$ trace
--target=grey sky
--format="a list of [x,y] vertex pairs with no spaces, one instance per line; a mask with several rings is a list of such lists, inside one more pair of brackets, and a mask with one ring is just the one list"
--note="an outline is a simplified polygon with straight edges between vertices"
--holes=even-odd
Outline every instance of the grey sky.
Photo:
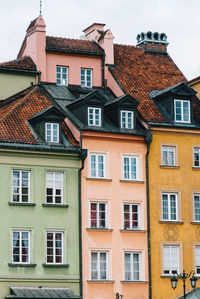
[[[200,75],[200,19],[199,15],[200,11],[200,0],[43,0],[43,4],[42,13],[46,23],[46,27],[47,35],[75,38],[79,38],[82,34],[82,30],[94,22],[99,22],[106,23],[108,28],[110,28],[115,38],[115,43],[136,45],[136,37],[138,33],[150,31],[166,32],[169,42],[168,51],[172,58],[188,79],[195,77]],[[0,0],[0,37],[1,43],[0,58],[0,62],[15,59],[25,36],[26,30],[31,20],[39,15],[39,7],[40,0]]]

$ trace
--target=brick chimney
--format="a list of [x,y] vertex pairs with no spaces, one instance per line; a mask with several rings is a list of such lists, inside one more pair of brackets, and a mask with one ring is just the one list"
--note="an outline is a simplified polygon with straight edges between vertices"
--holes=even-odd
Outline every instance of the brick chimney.
[[145,49],[146,52],[163,53],[167,54],[167,47],[168,43],[167,39],[167,35],[164,33],[159,34],[158,32],[151,33],[153,32],[149,31],[146,33],[142,32],[142,33],[137,35],[137,46],[138,46]]

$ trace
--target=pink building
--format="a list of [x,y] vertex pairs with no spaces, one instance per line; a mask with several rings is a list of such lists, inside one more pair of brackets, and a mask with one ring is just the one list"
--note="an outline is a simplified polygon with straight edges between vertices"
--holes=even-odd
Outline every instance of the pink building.
[[115,66],[113,36],[109,29],[104,32],[104,24],[96,23],[84,30],[85,40],[78,40],[46,36],[44,20],[41,15],[28,26],[26,36],[19,53],[19,57],[30,56],[41,73],[41,81],[44,87],[55,101],[65,109],[67,123],[74,135],[88,151],[88,156],[86,160],[81,179],[82,233],[82,265],[83,299],[105,299],[118,298],[117,293],[125,299],[147,299],[149,290],[148,275],[147,220],[145,159],[147,152],[145,139],[146,133],[137,109],[138,103],[134,98],[124,93],[112,74],[112,70]]

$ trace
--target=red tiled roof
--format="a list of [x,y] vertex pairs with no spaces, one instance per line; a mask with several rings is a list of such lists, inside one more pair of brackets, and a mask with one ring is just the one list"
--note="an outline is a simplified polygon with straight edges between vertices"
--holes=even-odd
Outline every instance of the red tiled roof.
[[24,56],[24,57],[14,60],[2,63],[0,63],[0,67],[2,67],[8,69],[24,70],[33,71],[37,71],[36,66],[32,59],[28,56]]
[[145,120],[152,122],[166,122],[166,120],[152,100],[148,96],[152,90],[161,90],[167,88],[183,81],[187,81],[185,77],[178,68],[168,54],[162,54],[146,52],[141,48],[133,46],[114,44],[114,55],[115,67],[111,69],[111,72],[126,92],[132,96],[140,103],[138,109]]
[[[6,105],[5,101],[0,109],[0,142],[16,143],[37,145],[39,143],[37,139],[34,135],[27,122],[27,120],[33,116],[37,113],[43,111],[43,110],[52,106],[52,103],[47,96],[44,90],[38,86],[34,86],[21,93],[22,94],[21,98],[19,93],[15,99],[14,95]],[[79,146],[66,124],[62,124],[63,131],[66,136],[71,144],[76,147]]]
[[99,45],[94,42],[87,40],[76,39],[72,39],[57,37],[47,36],[46,39],[46,50],[57,51],[61,52],[60,51],[72,53],[76,53],[77,52],[83,54],[101,55],[105,52],[104,51]]

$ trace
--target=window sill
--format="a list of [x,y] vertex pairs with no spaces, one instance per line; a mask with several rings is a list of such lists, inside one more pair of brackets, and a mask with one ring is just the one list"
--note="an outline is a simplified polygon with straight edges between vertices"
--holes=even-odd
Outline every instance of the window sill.
[[191,224],[194,225],[200,225],[200,221],[191,221]]
[[14,206],[34,206],[37,204],[35,203],[30,203],[32,202],[27,203],[23,202],[8,202],[9,205]]
[[86,228],[86,230],[91,231],[99,231],[108,232],[112,232],[113,230],[114,229],[104,228]]
[[135,280],[131,281],[133,280],[128,281],[130,280],[123,280],[119,282],[124,283],[130,283],[128,284],[132,283],[136,283],[145,284],[149,282],[145,280],[144,281],[142,280],[137,280],[139,281]]
[[87,280],[88,283],[99,283],[97,284],[101,283],[105,284],[104,283],[112,284],[116,281],[112,280]]
[[164,223],[171,224],[182,224],[185,222],[181,221],[177,221],[165,220],[160,220],[159,223],[163,223],[166,224]]
[[49,203],[51,204],[45,203],[47,204],[42,204],[43,207],[56,207],[63,208],[67,208],[70,206],[67,204],[53,204]]
[[174,169],[178,169],[181,167],[177,165],[160,165],[160,168],[165,168]]
[[166,278],[173,277],[175,275],[173,274],[161,274],[160,277],[162,278]]
[[88,180],[92,180],[105,181],[112,181],[112,179],[110,178],[105,178],[91,177],[85,177],[87,181]]
[[195,170],[200,170],[200,166],[192,166],[192,169]]
[[132,233],[134,232],[139,233],[143,233],[147,232],[147,230],[137,229],[120,229],[120,232],[125,233],[123,232]]
[[11,267],[36,267],[36,264],[30,263],[31,264],[17,263],[8,263],[8,266]]
[[145,182],[142,180],[131,180],[125,179],[121,179],[120,182],[125,183],[138,183],[142,184]]
[[44,263],[41,265],[45,268],[68,268],[69,266],[69,264],[50,264]]

